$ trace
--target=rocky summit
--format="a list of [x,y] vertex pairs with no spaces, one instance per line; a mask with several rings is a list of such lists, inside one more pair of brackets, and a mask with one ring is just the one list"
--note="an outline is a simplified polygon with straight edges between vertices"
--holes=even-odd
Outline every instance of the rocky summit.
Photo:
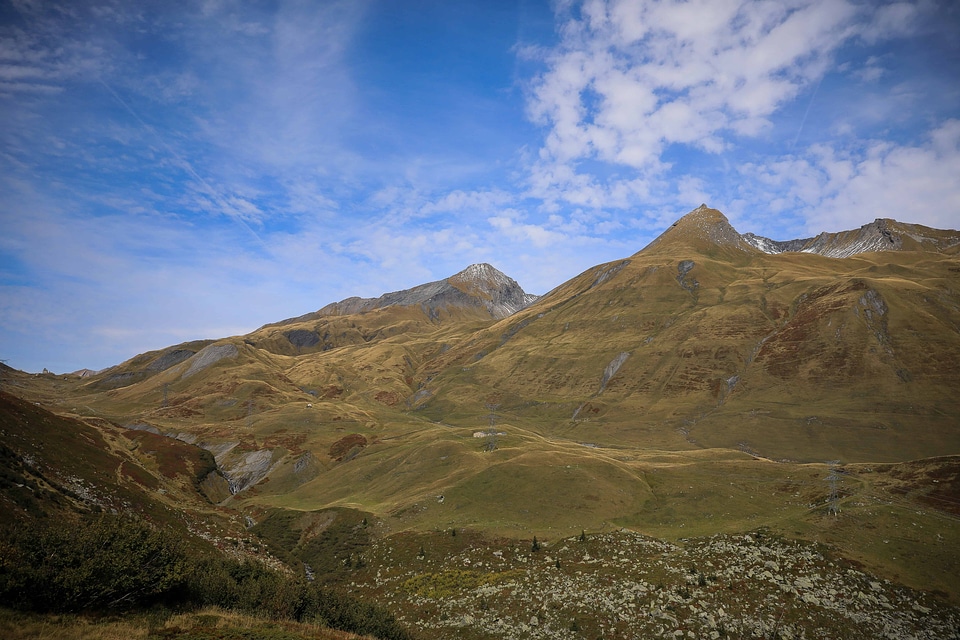
[[437,319],[443,311],[449,312],[454,309],[483,309],[492,319],[500,319],[510,315],[537,300],[538,296],[525,293],[518,283],[490,265],[485,263],[472,265],[447,279],[417,286],[410,289],[385,294],[377,298],[364,298],[352,297],[339,302],[329,304],[313,314],[300,317],[297,321],[334,315],[338,316],[355,314],[393,306],[408,307],[420,306],[430,317]]
[[105,371],[70,376],[30,375],[3,367],[2,445],[11,474],[0,495],[16,522],[92,509],[132,511],[180,530],[186,539],[369,597],[426,638],[600,637],[948,637],[957,630],[960,562],[960,233],[882,219],[850,231],[780,242],[738,231],[721,212],[703,205],[682,216],[644,249],[591,268],[539,297],[527,294],[516,281],[487,264],[472,265],[451,277],[373,298],[350,298],[240,336],[188,342],[135,357]]

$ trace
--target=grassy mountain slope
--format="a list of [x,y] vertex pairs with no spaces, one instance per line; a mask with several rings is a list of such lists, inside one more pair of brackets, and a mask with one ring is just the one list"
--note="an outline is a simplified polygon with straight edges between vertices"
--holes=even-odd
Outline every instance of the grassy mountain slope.
[[[375,538],[467,528],[494,537],[557,539],[587,531],[610,531],[623,527],[670,540],[767,528],[780,534],[825,543],[880,575],[960,601],[957,573],[960,429],[960,259],[955,244],[909,225],[899,249],[834,258],[804,253],[766,254],[745,240],[719,212],[703,207],[679,220],[651,245],[630,257],[594,267],[505,319],[482,317],[472,308],[394,304],[357,311],[348,305],[326,315],[311,314],[222,341],[189,343],[145,355],[91,377],[6,375],[5,386],[56,411],[154,431],[209,449],[226,479],[202,488],[224,509],[257,521],[286,522],[291,511],[319,521],[332,508],[354,509],[376,519]],[[862,239],[827,238],[833,249]],[[827,460],[842,460],[841,472],[831,473]],[[829,478],[839,473],[839,491],[832,494]],[[300,531],[295,553],[310,545]]]
[[[501,411],[536,431],[609,444],[678,448],[709,447],[743,448],[775,459],[871,461],[905,460],[956,451],[960,443],[955,417],[960,414],[960,402],[952,390],[960,383],[960,291],[957,287],[960,258],[919,252],[884,252],[839,259],[803,254],[768,255],[737,243],[720,212],[708,211],[689,216],[642,252],[624,260],[596,267],[548,294],[536,304],[466,340],[424,366],[425,387],[433,396],[421,405],[423,413],[447,420],[482,415],[487,397],[501,398]],[[711,235],[734,239],[718,243]]]

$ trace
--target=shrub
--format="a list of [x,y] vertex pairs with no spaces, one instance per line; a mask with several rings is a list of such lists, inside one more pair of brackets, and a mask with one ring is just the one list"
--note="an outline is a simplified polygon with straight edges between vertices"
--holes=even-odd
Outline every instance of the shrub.
[[301,577],[288,577],[253,562],[241,562],[224,558],[211,558],[198,562],[187,584],[189,602],[196,606],[210,606],[279,619],[321,623],[332,628],[389,640],[406,640],[409,636],[393,617],[382,609],[336,591],[323,589]]
[[380,608],[335,591],[323,589],[301,577],[290,577],[254,562],[242,562],[224,557],[189,557],[181,540],[136,518],[103,514],[84,518],[79,523],[29,524],[0,530],[0,602],[12,608],[44,612],[104,611],[139,608],[144,609],[156,603],[195,609],[208,606],[277,619],[322,623],[332,628],[388,640],[406,640],[410,637],[391,615]]
[[149,604],[165,597],[182,584],[185,577],[186,557],[182,542],[138,519],[101,514],[83,519],[79,524],[25,524],[5,530],[0,537],[0,598],[14,608],[42,611],[70,612],[91,609],[122,609]]

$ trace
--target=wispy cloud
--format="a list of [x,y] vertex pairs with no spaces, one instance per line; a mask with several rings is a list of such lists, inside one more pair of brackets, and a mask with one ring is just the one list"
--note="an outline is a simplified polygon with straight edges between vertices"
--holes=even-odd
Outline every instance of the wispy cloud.
[[657,180],[671,164],[663,157],[670,146],[679,145],[714,154],[721,153],[742,136],[757,136],[770,127],[769,117],[785,102],[822,77],[835,51],[857,33],[858,6],[843,1],[776,3],[744,2],[638,2],[589,0],[563,20],[561,45],[546,56],[547,69],[534,84],[530,105],[531,116],[549,128],[535,171],[534,189],[540,195],[596,206],[629,206],[650,193],[648,184],[616,177],[608,180],[576,170],[577,162],[593,159],[634,169],[641,181]]
[[[881,86],[878,81],[889,76],[881,43],[915,35],[943,41],[949,31],[931,25],[945,10],[933,3],[863,3],[811,0],[771,3],[748,0],[686,1],[591,0],[559,4],[560,40],[555,47],[524,52],[541,58],[545,69],[531,82],[528,105],[530,117],[544,128],[543,145],[530,165],[529,194],[543,201],[544,209],[554,213],[573,207],[629,211],[650,221],[658,220],[665,204],[707,201],[728,209],[734,218],[758,220],[765,212],[778,211],[789,228],[811,229],[828,221],[862,221],[865,209],[857,203],[879,200],[868,194],[898,191],[887,203],[897,202],[920,222],[950,224],[955,191],[941,169],[933,169],[927,182],[911,169],[932,162],[953,169],[951,153],[934,152],[928,143],[857,137],[863,133],[885,135],[880,128],[915,112],[920,96],[929,96],[932,87],[903,76]],[[816,164],[819,180],[806,172],[780,182],[786,190],[752,201],[745,194],[768,195],[760,184],[780,167],[795,166],[795,154],[811,139],[801,155],[821,154],[836,146],[836,166]],[[823,110],[830,109],[829,128],[844,140],[839,145],[825,140]],[[869,90],[846,89],[835,82],[842,77],[871,85]],[[840,184],[835,173],[848,164],[856,176]],[[872,191],[869,182],[877,173],[885,173],[885,187]],[[938,215],[906,202],[940,203]],[[938,139],[944,135],[937,120],[927,135]],[[893,168],[904,163],[902,179],[895,179]],[[754,185],[740,183],[746,176],[761,181]],[[925,106],[928,117],[945,113]],[[783,139],[780,149],[768,144]],[[829,88],[820,89],[830,73]]]

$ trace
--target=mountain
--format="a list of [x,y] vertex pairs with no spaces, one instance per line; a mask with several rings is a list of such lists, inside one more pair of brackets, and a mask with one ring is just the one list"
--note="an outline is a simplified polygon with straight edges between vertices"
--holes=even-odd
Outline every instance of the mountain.
[[594,267],[538,298],[489,265],[473,265],[449,278],[373,298],[351,298],[235,338],[187,343],[141,356],[79,381],[87,402],[127,423],[161,424],[171,418],[188,419],[206,438],[221,419],[242,419],[295,402],[316,400],[318,419],[369,424],[419,417],[450,424],[475,425],[494,403],[516,423],[546,435],[620,446],[651,446],[679,449],[719,447],[752,451],[774,459],[895,461],[931,456],[960,446],[960,433],[953,425],[960,406],[952,390],[960,387],[960,294],[956,285],[960,259],[960,233],[882,220],[853,231],[777,243],[737,231],[722,213],[703,204],[676,221],[645,248],[630,257]]
[[889,219],[876,219],[873,223],[869,223],[856,230],[833,233],[824,232],[815,237],[785,241],[776,241],[749,233],[742,236],[744,240],[761,251],[772,254],[787,252],[813,253],[835,258],[843,258],[862,253],[884,251],[920,250],[949,253],[956,253],[960,247],[960,233],[953,231],[943,231],[919,225],[902,223]]
[[341,301],[329,304],[317,311],[266,326],[279,326],[306,322],[330,316],[352,315],[390,307],[419,307],[430,319],[439,320],[444,313],[451,314],[460,311],[476,312],[486,319],[500,319],[512,314],[537,300],[539,296],[525,293],[518,283],[489,264],[473,264],[460,272],[446,279],[428,283],[404,290],[385,294],[377,298],[351,297]]
[[[916,232],[916,225],[888,225],[929,239],[923,242],[899,237],[900,250],[857,254],[841,260],[802,252],[762,253],[737,232],[721,212],[702,206],[678,220],[646,248],[631,257],[595,267],[550,292],[533,305],[477,333],[425,364],[420,409],[438,420],[455,413],[482,414],[483,398],[499,393],[513,418],[545,432],[610,445],[643,445],[669,448],[710,447],[741,448],[775,459],[810,460],[901,460],[935,455],[960,448],[960,431],[954,426],[960,405],[952,389],[960,387],[960,290],[956,285],[960,266],[954,232]],[[864,245],[850,232],[846,246]]]
[[723,214],[717,210],[702,204],[675,222],[643,252],[648,252],[664,241],[675,240],[697,246],[702,249],[710,245],[734,247],[747,251],[747,245],[768,254],[790,253],[795,252],[815,254],[833,258],[845,258],[864,253],[894,251],[921,251],[956,255],[960,250],[960,232],[953,230],[941,230],[914,224],[903,223],[890,219],[878,219],[855,230],[833,233],[823,232],[812,238],[778,241],[750,233],[740,234]]
[[[366,344],[400,334],[431,332],[439,326],[501,319],[535,302],[539,296],[526,293],[518,283],[489,264],[474,264],[449,278],[373,298],[354,297],[326,305],[318,311],[266,325],[242,338],[244,344],[278,354],[293,355],[325,351],[342,346]],[[225,357],[233,357],[239,353],[237,344],[214,344],[212,340],[189,342],[139,355],[124,363],[97,373],[86,369],[72,374],[82,379],[93,380],[92,386],[100,390],[116,389],[146,380],[190,359],[181,375],[188,377]]]
[[429,283],[406,290],[385,294],[376,299],[354,297],[328,305],[311,315],[308,319],[333,315],[348,315],[393,306],[421,306],[431,318],[438,319],[441,312],[457,308],[484,310],[490,318],[499,319],[509,316],[537,300],[539,296],[525,293],[518,283],[490,265],[484,263],[471,265],[462,271],[444,280]]
[[111,411],[120,421],[158,426],[172,418],[189,419],[194,431],[209,437],[221,419],[242,419],[292,403],[316,400],[318,419],[371,424],[422,417],[449,424],[475,425],[493,404],[516,423],[541,434],[619,446],[652,446],[683,450],[716,447],[747,450],[772,458],[805,461],[830,459],[890,461],[927,457],[960,446],[960,434],[952,425],[960,407],[952,389],[960,387],[960,295],[957,288],[960,233],[882,220],[857,230],[780,243],[738,232],[722,213],[703,204],[675,222],[645,248],[630,257],[594,267],[538,298],[525,293],[516,282],[487,264],[473,265],[450,278],[373,298],[351,298],[235,338],[187,343],[142,355],[109,370],[79,379],[88,406]]
[[[212,454],[218,470],[200,486],[213,509],[248,523],[292,563],[314,564],[324,524],[336,520],[353,532],[369,518],[376,532],[370,554],[396,548],[409,565],[402,584],[422,586],[450,578],[431,554],[465,554],[463,545],[484,548],[505,536],[497,551],[514,557],[517,539],[564,540],[552,558],[572,562],[580,531],[611,532],[622,528],[674,541],[718,534],[782,536],[821,543],[897,583],[941,592],[960,604],[955,574],[960,568],[960,456],[960,233],[882,220],[857,230],[782,243],[739,233],[720,212],[703,205],[681,217],[643,250],[587,270],[536,299],[490,265],[475,265],[450,278],[370,299],[351,298],[241,336],[171,346],[86,377],[23,374],[2,369],[4,390],[89,426],[104,424],[115,434],[147,434],[198,447]],[[498,575],[478,564],[455,575],[492,590]],[[400,583],[371,578],[365,585],[385,601],[397,596]],[[357,562],[359,550],[343,548],[337,567]],[[470,591],[463,602],[480,602],[481,593]]]
[[489,264],[475,264],[448,278],[373,298],[352,297],[326,306],[317,311],[263,327],[246,338],[249,343],[276,353],[297,354],[328,350],[345,345],[367,343],[402,333],[430,331],[438,327],[467,322],[487,322],[508,316],[537,300],[538,296],[526,293],[518,283]]

